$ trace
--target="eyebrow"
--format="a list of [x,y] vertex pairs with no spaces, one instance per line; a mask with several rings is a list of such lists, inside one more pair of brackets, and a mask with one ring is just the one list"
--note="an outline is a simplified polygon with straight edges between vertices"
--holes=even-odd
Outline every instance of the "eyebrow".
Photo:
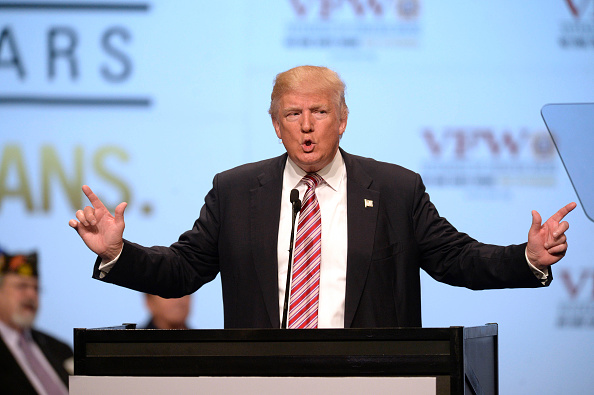
[[298,106],[290,106],[282,109],[283,112],[288,112],[301,111],[302,108]]
[[[320,103],[316,103],[308,107],[307,108],[311,110],[318,110],[322,108],[328,111],[333,106],[329,105]],[[302,111],[303,107],[299,106],[289,106],[284,108],[281,110],[284,112]]]

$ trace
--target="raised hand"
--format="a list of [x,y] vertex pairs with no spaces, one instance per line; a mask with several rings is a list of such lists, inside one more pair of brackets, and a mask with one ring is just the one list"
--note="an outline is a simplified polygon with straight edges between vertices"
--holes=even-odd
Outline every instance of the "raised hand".
[[77,220],[71,219],[68,224],[76,230],[87,246],[90,249],[106,261],[110,261],[116,258],[122,250],[123,244],[123,232],[125,227],[124,218],[124,213],[127,203],[123,202],[118,205],[115,210],[115,216],[112,215],[100,200],[87,185],[83,185],[82,189],[92,205],[76,212],[76,216]]
[[528,235],[528,242],[526,251],[529,261],[537,268],[541,270],[559,261],[565,255],[567,248],[567,238],[565,233],[569,227],[568,221],[561,222],[565,216],[577,206],[575,202],[571,202],[562,208],[541,225],[542,220],[540,214],[534,210],[532,212],[532,223]]

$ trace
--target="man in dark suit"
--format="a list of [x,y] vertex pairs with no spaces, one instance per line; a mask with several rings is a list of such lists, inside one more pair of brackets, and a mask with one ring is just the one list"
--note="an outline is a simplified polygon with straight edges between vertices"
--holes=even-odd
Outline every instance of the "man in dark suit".
[[37,254],[21,255],[8,255],[0,252],[0,392],[4,394],[68,394],[68,376],[73,373],[72,349],[64,343],[50,336],[32,328],[39,302],[37,267]]
[[[576,206],[570,202],[542,225],[540,215],[534,210],[527,243],[504,247],[483,244],[458,231],[437,213],[426,192],[419,175],[398,166],[348,154],[338,147],[346,126],[349,112],[344,99],[344,85],[336,73],[326,68],[302,66],[277,75],[271,98],[270,114],[275,131],[288,152],[282,156],[242,166],[216,175],[195,226],[170,247],[143,247],[123,239],[125,202],[118,205],[113,217],[87,185],[82,188],[93,205],[76,212],[77,220],[69,221],[90,249],[99,255],[93,277],[134,289],[167,297],[176,297],[193,292],[220,273],[223,290],[225,328],[279,327],[286,310],[284,300],[288,268],[292,205],[289,195],[296,188],[305,201],[299,217],[315,213],[316,223],[303,226],[315,239],[314,247],[305,253],[315,265],[307,266],[308,292],[307,308],[315,315],[313,327],[388,327],[421,325],[421,308],[419,270],[423,269],[439,281],[473,289],[545,286],[553,279],[550,267],[564,255],[567,248],[565,232],[569,226],[562,218]],[[296,252],[299,248],[301,223],[297,229]],[[287,282],[293,300],[294,279]],[[295,266],[301,257],[296,253]]]

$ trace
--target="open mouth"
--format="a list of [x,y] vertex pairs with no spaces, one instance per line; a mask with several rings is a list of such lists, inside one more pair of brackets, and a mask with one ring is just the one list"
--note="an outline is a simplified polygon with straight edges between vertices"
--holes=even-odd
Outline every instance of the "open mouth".
[[310,152],[312,151],[314,147],[314,143],[310,140],[307,140],[302,143],[303,150],[306,152]]
[[37,306],[35,303],[31,302],[26,302],[21,305],[21,310],[26,313],[33,314],[35,314],[37,310]]

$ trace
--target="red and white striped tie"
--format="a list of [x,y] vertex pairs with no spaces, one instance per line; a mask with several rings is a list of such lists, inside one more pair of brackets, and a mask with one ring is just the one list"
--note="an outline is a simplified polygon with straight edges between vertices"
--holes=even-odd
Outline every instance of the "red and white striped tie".
[[315,192],[316,186],[324,179],[314,172],[303,177],[302,181],[306,183],[308,187],[303,199],[303,204],[300,212],[294,252],[294,261],[292,267],[292,274],[288,328],[305,328],[309,329],[318,327],[318,315],[321,251],[321,215],[318,201]]

